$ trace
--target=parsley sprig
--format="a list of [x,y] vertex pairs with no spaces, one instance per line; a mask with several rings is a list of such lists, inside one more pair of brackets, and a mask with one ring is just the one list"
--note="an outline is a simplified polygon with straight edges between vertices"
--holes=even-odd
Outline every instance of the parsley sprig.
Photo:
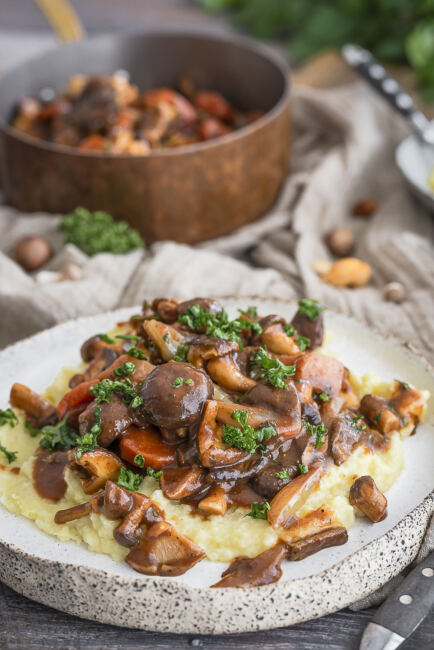
[[[40,432],[43,436],[39,443],[41,447],[53,450],[61,450],[73,448],[77,443],[78,435],[76,430],[68,423],[68,416],[56,424],[54,425],[47,425],[41,428]],[[30,432],[31,435],[34,435],[34,432]]]
[[248,424],[249,410],[234,410],[231,414],[231,418],[240,425],[239,427],[232,425],[224,424],[222,428],[223,434],[222,438],[223,442],[229,446],[236,447],[248,452],[250,454],[254,453],[261,446],[264,441],[269,439],[277,434],[276,429],[271,425],[262,427],[255,430],[252,426]]
[[9,464],[15,461],[17,457],[17,452],[13,451],[8,451],[0,442],[0,452],[2,452],[5,456]]
[[310,345],[310,339],[307,337],[302,336],[298,336],[298,337],[294,339],[296,344],[297,344],[301,352],[304,352]]
[[260,379],[265,379],[273,386],[278,388],[287,389],[285,379],[292,377],[295,373],[296,369],[295,365],[288,366],[284,364],[278,359],[269,357],[265,349],[261,347],[259,350],[251,355],[251,362],[252,366],[261,369]]
[[217,313],[202,308],[199,304],[195,304],[188,307],[187,311],[179,315],[178,321],[193,330],[204,331],[207,336],[227,340],[232,340],[238,343],[242,348],[242,343],[240,335],[243,331],[249,331],[259,335],[262,333],[262,329],[258,322],[250,320],[242,315],[236,319],[230,320],[225,309]]
[[125,362],[120,366],[114,369],[114,373],[113,374],[117,377],[126,377],[133,373],[135,369],[135,364],[132,362],[127,362],[129,361]]
[[89,390],[94,397],[97,403],[108,403],[113,395],[116,394],[120,396],[125,403],[129,404],[137,395],[134,387],[130,379],[126,378],[123,380],[118,379],[114,380],[108,378],[104,378],[98,383],[91,386]]
[[364,416],[362,415],[358,415],[356,416],[346,416],[347,421],[350,423],[351,427],[352,427],[360,431],[365,430],[367,427],[366,423],[364,423]]
[[253,518],[267,520],[268,511],[270,510],[270,506],[269,502],[260,503],[258,502],[251,502],[251,512],[246,515]]
[[80,437],[77,441],[78,447],[76,454],[76,458],[80,459],[83,454],[90,451],[93,451],[97,445],[98,436],[100,435],[101,431],[101,411],[100,407],[95,407],[93,414],[94,414],[94,423],[89,432]]
[[[146,469],[146,474],[151,477],[158,479],[162,476],[163,472],[161,470],[157,471],[153,469],[154,468],[148,466]],[[145,460],[142,454],[137,454],[134,458],[133,460],[134,464],[143,469],[145,465]]]
[[306,316],[309,320],[313,321],[317,320],[322,311],[323,311],[327,308],[322,306],[318,303],[318,300],[312,299],[301,299],[298,304],[298,310],[301,314]]
[[137,491],[143,481],[143,475],[135,473],[131,470],[122,467],[117,481],[117,485],[126,489],[130,491]]
[[18,422],[18,420],[17,416],[14,411],[10,408],[8,408],[4,410],[0,408],[0,426],[3,426],[7,424],[11,427],[15,427]]
[[322,423],[318,425],[313,425],[307,421],[303,419],[302,422],[310,434],[315,436],[316,440],[315,447],[320,448],[324,443],[324,436],[328,434],[328,430]]
[[288,479],[290,478],[289,469],[287,468],[285,468],[275,473],[275,477],[281,479]]

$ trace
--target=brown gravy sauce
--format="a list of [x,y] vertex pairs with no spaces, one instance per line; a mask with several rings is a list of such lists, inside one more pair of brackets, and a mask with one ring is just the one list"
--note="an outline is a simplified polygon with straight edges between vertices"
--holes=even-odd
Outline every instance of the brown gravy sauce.
[[67,485],[64,477],[67,460],[67,451],[53,451],[46,449],[42,449],[35,460],[33,468],[33,484],[34,488],[40,497],[54,501],[59,501],[65,494],[67,489]]

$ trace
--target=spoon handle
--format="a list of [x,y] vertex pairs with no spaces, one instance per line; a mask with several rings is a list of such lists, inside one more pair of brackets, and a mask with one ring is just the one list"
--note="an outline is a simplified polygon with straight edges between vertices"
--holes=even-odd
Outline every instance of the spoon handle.
[[431,139],[428,135],[430,122],[422,112],[416,108],[411,97],[405,92],[394,78],[389,75],[385,69],[374,57],[369,51],[353,44],[347,44],[342,49],[342,54],[347,63],[383,97],[399,114],[409,121],[413,129],[419,136],[423,140]]

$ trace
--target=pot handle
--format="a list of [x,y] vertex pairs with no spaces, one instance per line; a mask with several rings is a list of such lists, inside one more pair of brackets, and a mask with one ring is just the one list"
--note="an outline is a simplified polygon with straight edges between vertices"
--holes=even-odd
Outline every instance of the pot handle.
[[59,40],[65,43],[79,41],[84,37],[85,32],[80,19],[68,0],[35,0],[36,3]]

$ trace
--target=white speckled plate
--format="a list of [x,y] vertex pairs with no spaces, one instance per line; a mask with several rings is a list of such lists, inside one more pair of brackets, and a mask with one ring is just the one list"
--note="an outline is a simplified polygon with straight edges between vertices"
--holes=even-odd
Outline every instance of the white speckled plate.
[[[417,434],[404,442],[405,469],[388,494],[389,514],[386,520],[374,525],[360,519],[349,533],[349,542],[343,546],[324,550],[304,561],[284,564],[284,575],[277,584],[251,589],[208,589],[220,576],[224,564],[203,561],[183,576],[175,578],[149,577],[135,573],[128,565],[115,563],[108,556],[93,553],[73,543],[62,543],[40,531],[33,523],[0,508],[0,579],[17,591],[34,600],[75,615],[108,623],[150,630],[183,633],[232,633],[279,627],[327,614],[343,607],[375,590],[409,563],[415,556],[433,505],[434,428],[433,401],[431,397],[429,420],[418,428]],[[40,391],[50,384],[61,366],[78,364],[80,344],[93,333],[110,329],[115,322],[128,318],[134,309],[123,310],[68,322],[0,351],[0,405],[6,405],[12,381],[21,381]],[[360,374],[372,370],[387,381],[397,377],[434,394],[434,376],[424,360],[394,339],[386,338],[351,319],[326,311],[326,327],[334,334],[329,346],[352,370]],[[226,298],[223,303],[234,316],[237,308],[256,303],[262,313],[278,313],[291,318],[296,305],[274,300],[251,298]]]

